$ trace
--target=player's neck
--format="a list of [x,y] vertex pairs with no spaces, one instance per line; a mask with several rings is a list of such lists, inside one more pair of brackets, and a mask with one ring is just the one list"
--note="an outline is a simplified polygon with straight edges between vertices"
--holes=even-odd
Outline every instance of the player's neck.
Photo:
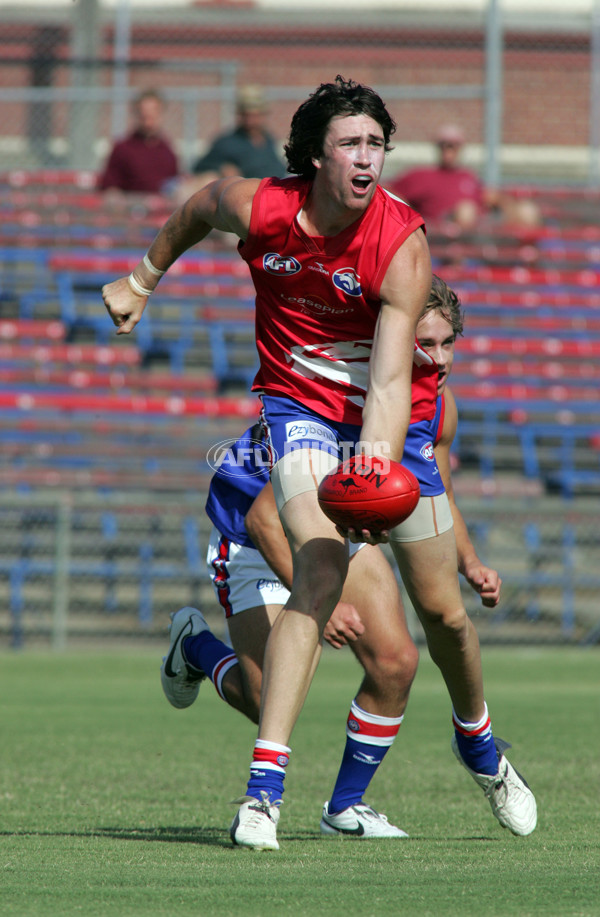
[[358,220],[362,215],[363,211],[337,206],[333,200],[322,198],[318,200],[312,192],[306,200],[303,207],[298,215],[298,221],[302,229],[310,236],[318,236],[329,237],[336,236]]

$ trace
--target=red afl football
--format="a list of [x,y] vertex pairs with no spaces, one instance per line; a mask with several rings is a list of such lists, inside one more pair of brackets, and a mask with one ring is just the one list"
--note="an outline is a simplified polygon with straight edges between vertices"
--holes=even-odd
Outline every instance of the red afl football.
[[318,492],[318,499],[322,510],[331,520],[342,528],[367,529],[374,533],[391,529],[410,516],[417,504],[420,496],[420,485],[412,472],[399,463],[376,456],[355,456],[341,464],[321,481]]

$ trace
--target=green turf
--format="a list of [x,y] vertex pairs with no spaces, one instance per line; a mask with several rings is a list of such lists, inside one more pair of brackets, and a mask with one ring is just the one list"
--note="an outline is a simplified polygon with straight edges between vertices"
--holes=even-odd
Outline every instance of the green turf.
[[29,652],[0,654],[0,695],[2,702],[0,769],[0,913],[10,915],[200,915],[204,917],[299,915],[438,917],[528,917],[589,917],[600,914],[600,653],[596,650],[484,650],[486,692],[496,734],[513,742],[512,762],[525,773],[538,798],[539,826],[530,838],[515,838],[498,826],[483,795],[450,753],[449,702],[439,675],[424,652],[407,716],[398,739],[371,785],[368,800],[411,834],[410,840],[373,842],[321,838],[317,831],[321,805],[329,794],[342,751],[346,713],[360,673],[348,652],[326,652],[293,739],[293,750],[279,832],[280,852],[259,853],[231,848],[227,828],[235,810],[228,801],[244,791],[255,729],[221,702],[210,685],[203,686],[199,703],[187,711],[173,711],[162,697],[158,675],[160,652],[72,653],[57,655]]

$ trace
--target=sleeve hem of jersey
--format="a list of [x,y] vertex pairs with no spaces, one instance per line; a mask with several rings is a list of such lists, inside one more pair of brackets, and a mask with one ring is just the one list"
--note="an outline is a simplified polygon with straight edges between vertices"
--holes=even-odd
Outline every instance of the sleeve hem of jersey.
[[374,295],[380,299],[380,287],[386,272],[393,257],[405,240],[420,227],[425,231],[425,226],[423,218],[416,215],[402,230],[389,247],[376,272],[372,287]]

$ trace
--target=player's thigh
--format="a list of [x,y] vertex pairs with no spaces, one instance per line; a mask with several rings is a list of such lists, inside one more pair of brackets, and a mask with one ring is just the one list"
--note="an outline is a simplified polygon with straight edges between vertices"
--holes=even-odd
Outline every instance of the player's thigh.
[[406,629],[405,617],[395,573],[379,546],[365,545],[351,558],[341,600],[354,605],[358,611],[364,624],[370,628],[393,629]]
[[307,601],[314,607],[327,606],[338,600],[347,571],[348,549],[345,541],[319,507],[317,493],[320,481],[340,463],[343,444],[353,442],[360,432],[358,426],[334,424],[319,417],[291,398],[264,396],[263,400],[263,420],[267,428],[269,447],[274,458],[274,464],[271,470],[271,482],[278,511],[294,560],[294,584],[291,601],[302,606],[305,612]]
[[456,545],[453,528],[441,534],[427,539],[410,542],[396,542],[391,544],[405,586],[417,613],[433,619],[455,613],[463,604],[459,583]]
[[280,511],[280,518],[287,535],[294,562],[294,582],[291,603],[308,590],[313,597],[333,595],[337,602],[348,568],[348,544],[337,532],[334,525],[323,513],[318,504],[316,488],[293,496],[284,504]]
[[234,615],[228,619],[228,626],[231,643],[242,669],[242,675],[247,685],[251,686],[254,693],[260,694],[264,653],[267,641],[273,624],[283,606],[279,604],[266,604],[247,609]]
[[394,571],[380,547],[365,545],[352,558],[341,599],[355,606],[365,627],[365,633],[350,646],[360,660],[392,658],[396,659],[413,658],[416,654],[408,629],[399,589]]
[[319,507],[317,494],[320,481],[338,465],[337,458],[321,450],[306,448],[298,448],[282,457],[272,469],[271,478],[276,504],[292,551],[298,550],[302,545],[315,537],[329,537],[338,542],[344,541],[337,532],[333,523],[327,518]]

